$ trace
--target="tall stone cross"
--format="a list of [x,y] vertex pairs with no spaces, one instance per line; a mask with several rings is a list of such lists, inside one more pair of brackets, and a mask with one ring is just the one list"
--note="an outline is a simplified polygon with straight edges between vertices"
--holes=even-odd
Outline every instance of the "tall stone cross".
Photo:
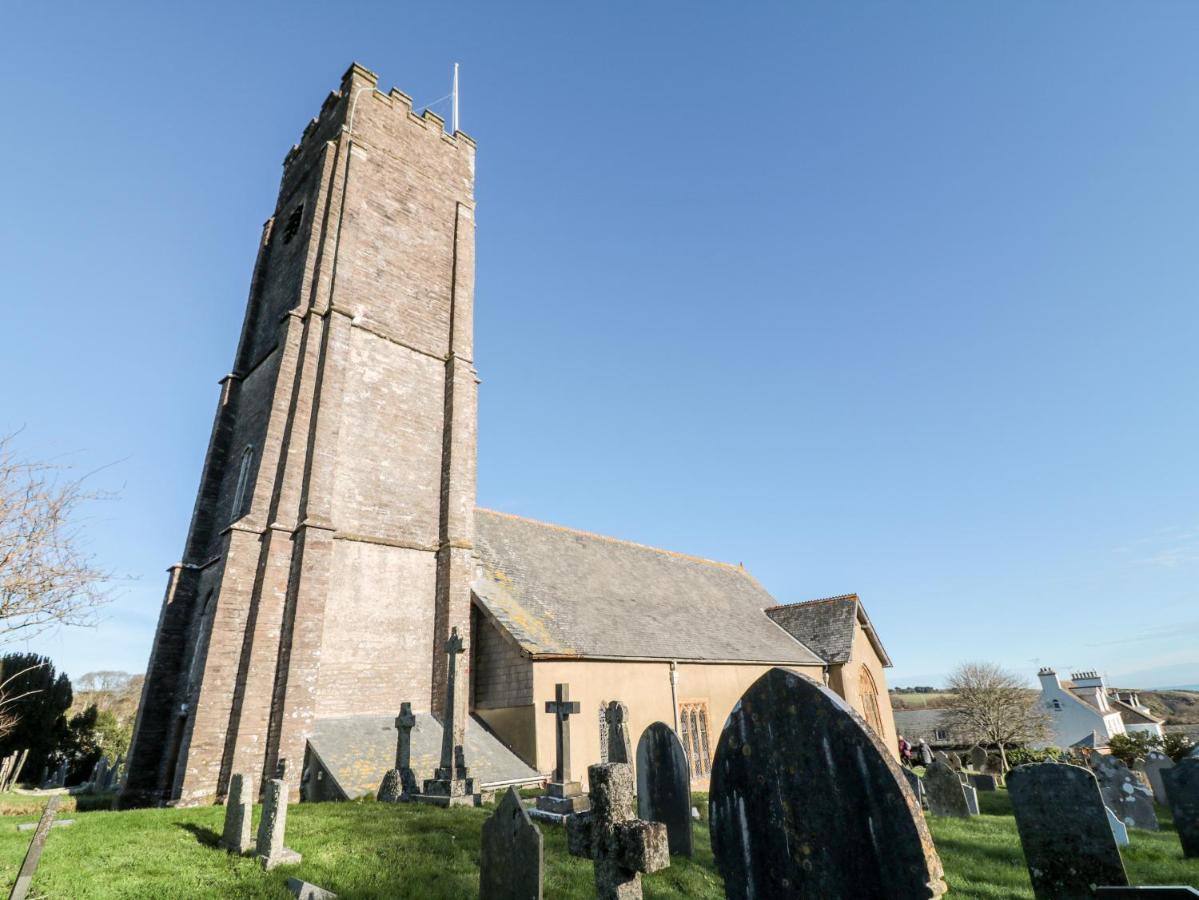
[[571,854],[593,860],[597,900],[640,900],[642,893],[640,876],[666,868],[671,864],[666,824],[637,820],[634,810],[634,785],[631,765],[624,763],[591,765],[588,769],[592,806],[590,811],[571,816],[567,821],[568,845]]
[[411,731],[416,723],[416,718],[412,711],[410,702],[402,702],[400,712],[395,721],[398,734],[395,768],[401,772],[410,768],[411,750]]
[[465,740],[465,721],[458,721],[455,702],[457,670],[457,656],[465,651],[465,645],[455,626],[444,646],[447,657],[447,691],[440,764],[437,774],[437,779],[452,780],[467,778],[463,747]]
[[569,684],[559,683],[555,687],[555,700],[546,702],[545,711],[555,716],[556,766],[554,776],[555,781],[560,784],[567,784],[571,782],[570,761],[571,752],[569,728],[569,716],[580,712],[580,703],[569,701]]

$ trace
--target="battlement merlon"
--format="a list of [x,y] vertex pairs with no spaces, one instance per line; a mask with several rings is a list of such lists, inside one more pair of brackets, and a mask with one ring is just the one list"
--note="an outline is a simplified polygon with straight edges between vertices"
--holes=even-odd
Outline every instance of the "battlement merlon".
[[392,115],[403,116],[411,123],[451,146],[473,154],[476,142],[464,132],[444,133],[445,119],[427,109],[419,116],[413,111],[412,98],[395,88],[385,94],[378,89],[378,75],[355,62],[343,75],[340,87],[327,96],[318,115],[308,123],[298,143],[291,148],[283,161],[284,180],[297,161],[343,132],[352,134],[364,124],[361,118],[370,109],[371,101],[382,102],[392,109]]

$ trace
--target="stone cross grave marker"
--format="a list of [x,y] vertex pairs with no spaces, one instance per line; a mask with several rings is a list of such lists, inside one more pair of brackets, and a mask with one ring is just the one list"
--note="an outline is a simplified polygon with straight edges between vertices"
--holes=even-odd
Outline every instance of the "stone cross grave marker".
[[1176,828],[1183,850],[1184,857],[1193,858],[1199,857],[1199,757],[1186,757],[1176,766],[1162,771],[1165,789],[1170,801],[1170,807]]
[[945,891],[941,865],[923,816],[889,748],[843,700],[825,686],[782,668],[772,668],[749,687],[726,720],[713,760],[709,806],[712,849],[729,898],[827,897],[831,898],[870,897],[938,898]]
[[976,771],[981,773],[987,762],[988,756],[987,751],[978,745],[974,745],[969,752],[970,767]]
[[593,860],[597,900],[638,900],[642,897],[641,876],[667,868],[670,864],[667,830],[665,824],[638,820],[634,813],[632,766],[626,763],[608,763],[589,766],[588,773],[593,804],[591,810],[571,817],[567,823],[570,854]]
[[1168,799],[1163,780],[1163,772],[1174,767],[1174,763],[1169,756],[1159,751],[1150,751],[1143,763],[1143,770],[1150,782],[1155,802],[1168,807]]
[[1128,881],[1095,775],[1086,768],[1062,763],[1038,763],[1018,766],[1008,775],[1008,789],[1036,900],[1091,900],[1093,885],[1127,885]]
[[288,786],[285,780],[276,778],[267,782],[256,844],[256,857],[265,870],[269,870],[278,865],[300,863],[302,854],[285,847],[285,836],[288,801]]
[[927,768],[923,780],[930,811],[933,815],[959,817],[969,817],[970,811],[963,785],[957,773],[940,759]]
[[1158,831],[1158,823],[1152,799],[1152,790],[1117,758],[1093,753],[1091,760],[1091,767],[1095,775],[1105,805],[1115,813],[1126,826]]
[[547,787],[547,792],[537,799],[537,809],[546,813],[565,816],[584,811],[589,807],[588,798],[582,793],[580,784],[571,780],[570,759],[571,753],[569,716],[580,713],[580,703],[569,700],[569,685],[564,682],[555,685],[555,700],[545,702],[545,713],[555,715],[555,737],[556,757],[554,780]]
[[605,720],[607,725],[608,745],[607,750],[608,754],[607,762],[616,762],[633,763],[628,721],[629,717],[627,706],[619,701],[611,701],[605,709]]
[[680,740],[671,727],[661,722],[655,722],[645,729],[638,741],[636,759],[637,807],[639,819],[664,823],[667,829],[670,854],[692,857],[693,847],[689,766]]
[[418,793],[415,776],[411,768],[411,733],[416,723],[416,718],[412,711],[411,702],[402,702],[400,712],[394,723],[397,730],[397,741],[395,767],[387,771],[377,795],[377,799],[382,802],[396,802],[410,799]]
[[248,852],[254,847],[251,837],[253,798],[253,786],[251,777],[240,773],[236,773],[231,776],[226,805],[223,832],[218,846],[240,855]]
[[38,824],[10,894],[9,900],[23,900],[27,895],[56,815],[61,795],[55,795],[50,797]]
[[489,900],[541,900],[543,893],[544,856],[542,835],[527,813],[515,788],[510,786],[493,815],[488,818],[482,828],[480,868],[480,897]]
[[415,796],[416,800],[441,806],[475,805],[474,779],[470,777],[465,758],[464,744],[465,736],[465,722],[457,720],[456,695],[458,688],[457,657],[465,651],[465,645],[455,626],[443,647],[447,657],[447,684],[440,764],[435,773],[435,778],[424,781],[424,792]]

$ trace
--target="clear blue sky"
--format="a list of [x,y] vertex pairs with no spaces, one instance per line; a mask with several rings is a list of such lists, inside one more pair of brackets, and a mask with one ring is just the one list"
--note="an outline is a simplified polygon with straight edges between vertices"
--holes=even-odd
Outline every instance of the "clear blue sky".
[[221,378],[230,368],[261,223],[272,212],[282,158],[352,59],[425,103],[446,94],[452,62],[462,63],[462,128],[478,140],[477,361],[481,376],[479,499],[482,505],[745,565],[783,602],[859,591],[895,661],[891,684],[934,682],[962,659],[991,659],[1030,675],[1039,664],[1100,668],[1126,685],[1199,683],[1199,351],[1199,5],[1192,3],[450,3],[275,4],[6,4],[0,11],[0,74],[5,91],[0,230],[0,431],[20,427],[24,453],[68,460],[122,496],[91,508],[86,532],[101,562],[130,578],[98,629],[66,631],[35,643],[73,675],[100,668],[143,671],[169,565],[180,557]]

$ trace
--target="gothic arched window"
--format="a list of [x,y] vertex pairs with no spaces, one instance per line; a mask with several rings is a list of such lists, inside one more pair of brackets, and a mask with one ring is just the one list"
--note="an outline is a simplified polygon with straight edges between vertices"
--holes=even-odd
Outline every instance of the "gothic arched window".
[[861,666],[859,681],[859,694],[862,715],[870,726],[880,738],[883,734],[882,722],[879,708],[877,687],[869,670],[866,666]]

